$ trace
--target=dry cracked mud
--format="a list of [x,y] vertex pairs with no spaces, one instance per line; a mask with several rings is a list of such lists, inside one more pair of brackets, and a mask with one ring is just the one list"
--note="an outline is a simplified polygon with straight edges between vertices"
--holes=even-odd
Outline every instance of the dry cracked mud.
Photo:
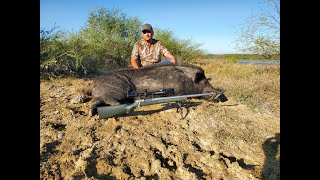
[[184,179],[279,179],[280,171],[280,119],[279,114],[254,112],[244,105],[237,103],[229,96],[229,101],[222,103],[215,103],[192,99],[184,103],[184,113],[189,112],[183,120],[177,112],[175,103],[167,103],[137,108],[132,114],[115,118],[100,119],[96,116],[90,117],[88,113],[92,102],[81,96],[81,90],[93,81],[91,79],[84,79],[66,78],[53,80],[41,80],[40,87],[40,179]]

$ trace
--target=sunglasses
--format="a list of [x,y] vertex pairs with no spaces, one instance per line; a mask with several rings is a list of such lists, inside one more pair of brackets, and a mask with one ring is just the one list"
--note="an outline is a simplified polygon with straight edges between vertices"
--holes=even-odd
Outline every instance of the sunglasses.
[[150,33],[151,33],[151,31],[145,30],[142,31],[143,34]]

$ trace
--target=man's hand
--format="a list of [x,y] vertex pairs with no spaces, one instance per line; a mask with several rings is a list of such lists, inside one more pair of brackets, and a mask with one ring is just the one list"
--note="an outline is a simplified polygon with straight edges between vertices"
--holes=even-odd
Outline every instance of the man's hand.
[[165,56],[166,57],[170,59],[170,63],[175,64],[176,63],[176,59],[174,55],[173,57],[173,54],[169,51],[168,51],[164,54]]
[[170,61],[173,65],[174,64],[176,63],[176,59],[175,58],[171,58]]

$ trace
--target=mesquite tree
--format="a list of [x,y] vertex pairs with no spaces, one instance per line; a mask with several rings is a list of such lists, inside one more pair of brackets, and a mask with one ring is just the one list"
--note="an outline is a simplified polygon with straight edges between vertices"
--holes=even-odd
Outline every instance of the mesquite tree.
[[249,53],[262,55],[266,58],[269,59],[275,56],[280,56],[280,0],[265,0],[262,2],[260,2],[258,12],[251,16],[245,19],[245,22],[239,26],[237,30],[239,31],[239,37],[234,41],[236,45],[235,48],[243,53]]

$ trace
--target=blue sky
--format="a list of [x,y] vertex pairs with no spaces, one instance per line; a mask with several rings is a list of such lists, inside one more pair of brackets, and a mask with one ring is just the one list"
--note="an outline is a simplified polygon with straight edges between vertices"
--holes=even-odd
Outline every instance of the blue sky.
[[258,11],[259,4],[259,0],[161,0],[157,1],[137,0],[40,0],[40,28],[50,29],[56,25],[59,29],[71,32],[77,32],[86,23],[89,12],[103,7],[107,9],[119,9],[129,17],[138,17],[141,22],[152,24],[154,28],[168,29],[173,31],[175,36],[182,39],[187,39],[191,38],[194,42],[203,44],[201,48],[212,54],[218,54],[239,53],[234,48],[232,41],[239,37],[236,33],[236,27],[240,24],[244,23],[244,19],[252,15]]

